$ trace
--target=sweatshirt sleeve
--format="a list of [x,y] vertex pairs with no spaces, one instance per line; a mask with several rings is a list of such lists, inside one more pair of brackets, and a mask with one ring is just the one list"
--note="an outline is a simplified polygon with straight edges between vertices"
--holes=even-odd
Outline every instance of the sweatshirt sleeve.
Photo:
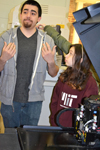
[[57,126],[55,122],[56,122],[55,118],[56,120],[55,115],[57,112],[57,106],[59,98],[59,94],[60,88],[59,81],[58,81],[55,86],[53,92],[51,100],[50,109],[51,109],[50,122],[52,126]]
[[66,39],[62,36],[52,27],[48,25],[46,27],[45,25],[44,31],[46,31],[48,35],[52,37],[53,38],[55,43],[64,53],[68,53],[71,43],[66,40],[68,39]]
[[86,97],[90,97],[92,95],[98,95],[98,87],[96,81],[93,77],[94,76],[90,76],[90,78],[87,83],[87,86],[86,91],[84,95]]

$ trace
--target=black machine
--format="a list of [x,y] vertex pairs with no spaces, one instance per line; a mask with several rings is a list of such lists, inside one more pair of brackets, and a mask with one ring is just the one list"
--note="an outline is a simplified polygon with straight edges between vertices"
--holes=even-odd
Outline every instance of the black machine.
[[[91,97],[87,98],[84,99],[82,105],[81,104],[80,108],[75,108],[69,109],[71,108],[61,110],[58,114],[56,120],[57,118],[57,123],[59,127],[55,127],[37,126],[24,126],[23,128],[19,128],[17,129],[20,143],[21,147],[21,150],[66,150],[99,150],[100,148],[100,96],[96,95],[92,95]],[[59,122],[59,118],[61,114],[65,112],[66,111],[73,111],[74,117],[74,126],[72,127],[63,127]]]
[[[68,132],[69,132],[73,131],[74,135],[79,143],[84,146],[88,147],[89,148],[91,147],[96,148],[100,148],[100,96],[98,95],[93,95],[88,98],[86,98],[83,100],[83,104],[81,104],[80,108],[75,108],[69,109],[71,108],[61,110],[58,114],[57,117],[57,124],[64,130]],[[73,111],[74,117],[74,127],[69,127],[71,128],[65,127],[63,127],[59,122],[59,117],[62,116],[60,115],[66,111]]]

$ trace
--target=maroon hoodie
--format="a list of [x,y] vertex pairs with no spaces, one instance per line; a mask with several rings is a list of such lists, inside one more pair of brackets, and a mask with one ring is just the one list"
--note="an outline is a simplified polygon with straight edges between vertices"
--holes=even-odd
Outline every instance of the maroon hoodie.
[[[98,88],[96,82],[91,73],[90,74],[90,75],[86,85],[85,89],[80,91],[75,89],[73,89],[65,83],[62,83],[61,80],[58,80],[57,84],[55,86],[52,97],[51,102],[50,108],[51,108],[50,122],[52,126],[57,126],[56,121],[56,116],[59,111],[65,108],[78,108],[81,103],[83,98],[88,97],[92,95],[98,95]],[[72,124],[72,113],[73,115],[72,111],[68,111],[66,112],[65,112],[61,115],[59,120],[60,124],[64,126],[65,127],[70,127],[74,126]]]

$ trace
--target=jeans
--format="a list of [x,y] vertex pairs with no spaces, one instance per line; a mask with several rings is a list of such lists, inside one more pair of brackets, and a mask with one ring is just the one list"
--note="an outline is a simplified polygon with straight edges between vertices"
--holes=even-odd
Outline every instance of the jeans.
[[3,119],[5,128],[14,128],[19,127],[25,125],[32,125],[36,126],[38,123],[41,111],[42,103],[42,101],[34,102],[23,103],[15,102],[14,100],[13,105],[14,106],[8,105],[6,105],[2,103],[1,106],[1,112]]

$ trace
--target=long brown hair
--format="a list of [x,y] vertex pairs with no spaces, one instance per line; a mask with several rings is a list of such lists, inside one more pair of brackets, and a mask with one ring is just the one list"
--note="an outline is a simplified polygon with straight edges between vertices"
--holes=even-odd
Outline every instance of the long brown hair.
[[[86,53],[86,52],[84,48],[81,44],[73,44],[75,45],[71,45],[70,48],[73,47],[75,48],[75,63],[73,67],[67,67],[67,69],[62,73],[61,74],[59,78],[63,83],[65,82],[69,85],[74,89],[76,89],[80,90],[84,89],[88,78],[90,73],[90,64],[91,64],[87,54]],[[81,57],[83,61],[81,63]]]

